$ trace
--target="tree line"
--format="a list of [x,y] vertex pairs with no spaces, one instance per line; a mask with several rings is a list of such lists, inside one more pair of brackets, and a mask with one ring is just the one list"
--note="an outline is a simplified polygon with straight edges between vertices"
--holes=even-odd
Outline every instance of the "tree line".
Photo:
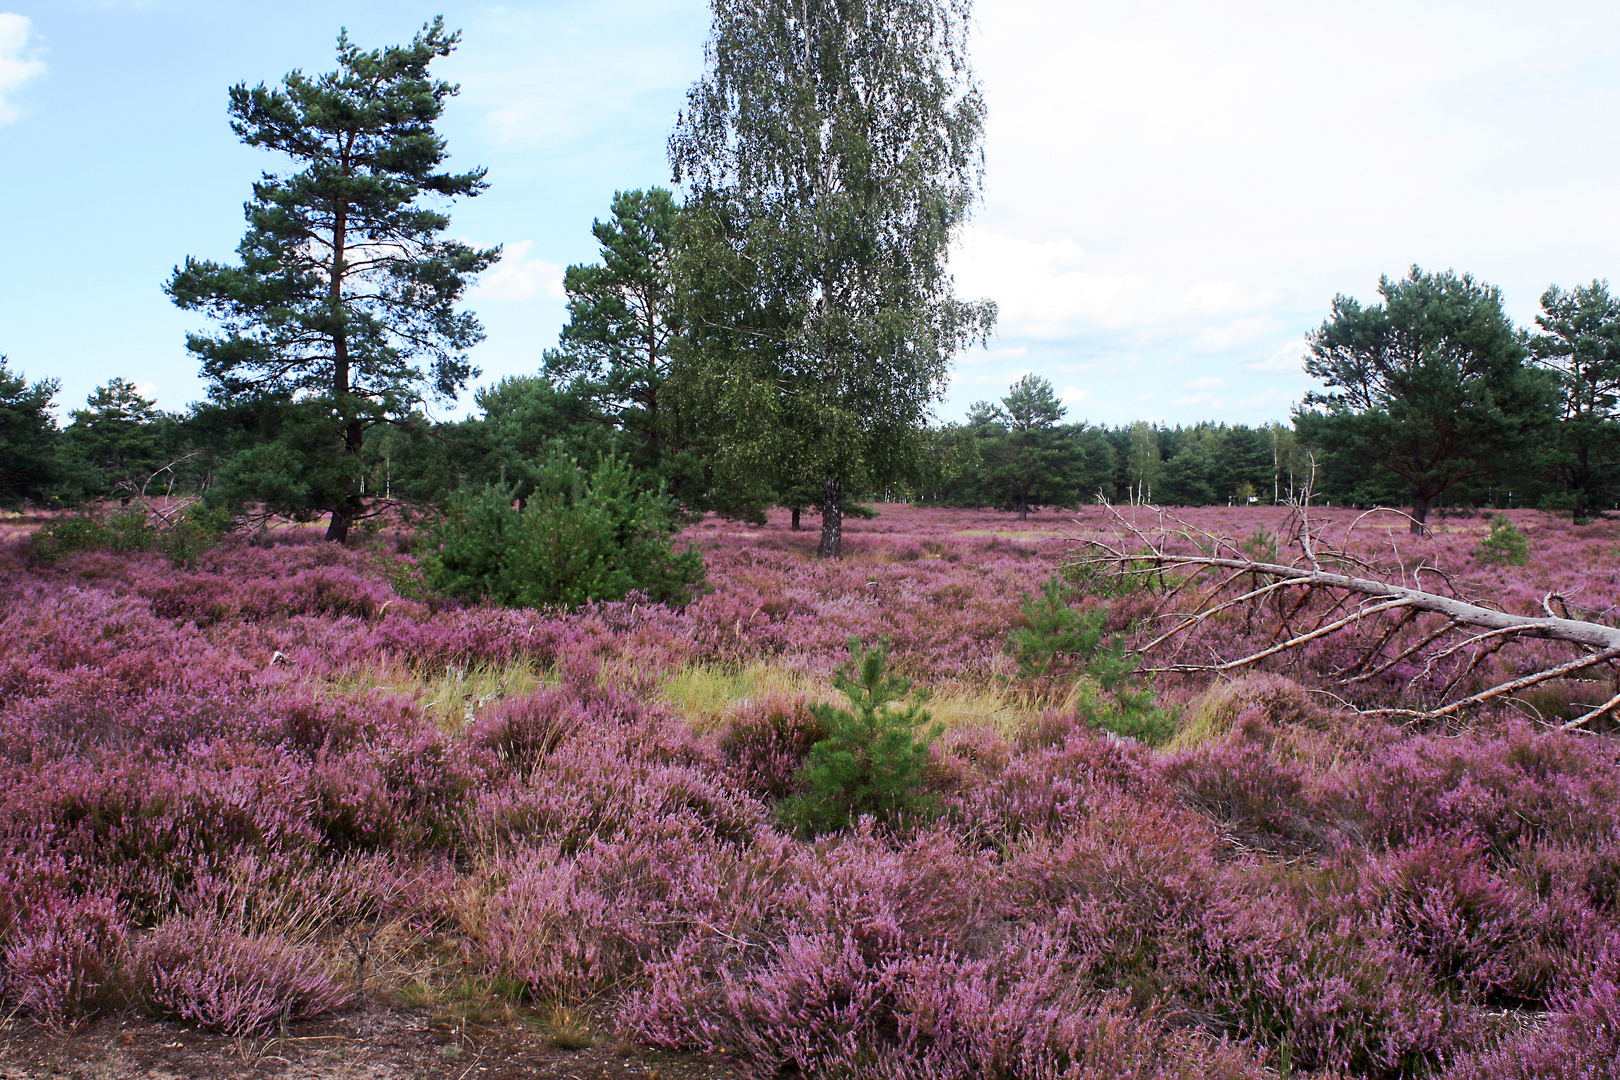
[[112,379],[59,427],[51,411],[56,383],[29,380],[0,359],[0,505],[71,505],[164,492],[202,493],[219,509],[327,521],[331,540],[390,508],[462,513],[478,498],[515,507],[605,471],[672,523],[709,510],[758,522],[773,505],[820,515],[822,556],[839,555],[842,517],[874,496],[1018,510],[1108,501],[1190,505],[1313,500],[1409,505],[1418,529],[1432,506],[1539,505],[1589,517],[1620,499],[1620,305],[1603,282],[1546,292],[1534,332],[1512,326],[1496,289],[1448,270],[1381,279],[1377,303],[1336,296],[1329,318],[1306,339],[1305,369],[1321,383],[1285,424],[1104,427],[1070,422],[1050,383],[1029,375],[957,424],[928,424],[955,355],[993,332],[994,303],[954,296],[945,256],[981,189],[983,102],[966,56],[968,6],[955,0],[851,0],[789,4],[716,0],[706,66],[670,136],[669,160],[679,188],[620,191],[592,229],[600,257],[565,271],[568,323],[532,373],[477,390],[474,418],[433,423],[424,406],[455,398],[477,376],[467,354],[484,333],[461,299],[501,253],[446,238],[449,203],[486,189],[483,169],[452,173],[434,125],[455,88],[428,73],[459,41],[435,19],[408,45],[367,51],[340,35],[336,71],[229,90],[231,127],[244,142],[280,153],[293,168],[255,182],[235,263],[187,257],[164,285],[174,302],[213,324],[186,341],[209,384],[209,397],[179,414],[162,413],[126,379]]

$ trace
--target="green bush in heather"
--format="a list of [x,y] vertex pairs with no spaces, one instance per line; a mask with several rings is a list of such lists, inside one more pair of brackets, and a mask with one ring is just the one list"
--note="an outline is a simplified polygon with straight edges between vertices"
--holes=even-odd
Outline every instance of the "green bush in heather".
[[618,600],[635,590],[658,602],[685,604],[701,589],[706,574],[701,554],[694,546],[677,552],[670,540],[679,527],[675,505],[659,491],[646,490],[623,458],[605,456],[589,474],[573,458],[557,453],[545,460],[537,471],[532,491],[520,501],[517,486],[491,485],[472,497],[464,494],[453,503],[445,521],[431,534],[422,562],[430,585],[452,595],[510,606],[575,606],[597,600]]
[[913,690],[913,683],[888,669],[889,645],[887,638],[868,650],[855,636],[849,640],[850,664],[839,669],[833,684],[849,698],[849,710],[825,703],[808,706],[827,734],[813,745],[799,774],[807,792],[784,801],[780,810],[784,823],[811,835],[845,829],[867,814],[888,825],[899,827],[930,814],[933,802],[920,790],[931,743],[943,731],[943,724],[929,724],[930,714],[923,708],[927,693]]
[[1474,553],[1475,560],[1481,564],[1523,566],[1528,565],[1530,557],[1528,539],[1506,514],[1494,516],[1490,523],[1490,534],[1480,542]]

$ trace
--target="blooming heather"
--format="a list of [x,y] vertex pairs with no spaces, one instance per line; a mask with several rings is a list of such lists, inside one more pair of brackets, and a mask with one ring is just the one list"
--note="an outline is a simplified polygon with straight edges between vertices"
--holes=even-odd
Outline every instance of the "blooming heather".
[[[413,592],[406,544],[349,549],[293,535],[219,547],[178,570],[160,555],[88,553],[32,568],[20,542],[0,549],[0,986],[5,1008],[61,1029],[118,1009],[245,1035],[345,1006],[360,991],[354,943],[386,922],[487,984],[542,1008],[592,1002],[610,1010],[627,1039],[740,1061],[754,1072],[857,1077],[1258,1077],[1286,1072],[1365,1077],[1613,1077],[1620,925],[1620,763],[1612,737],[1559,734],[1517,703],[1444,730],[1406,729],[1349,713],[1317,690],[1367,642],[1326,640],[1271,668],[1212,688],[1193,676],[1160,679],[1160,704],[1180,729],[1162,750],[1095,729],[1048,688],[1030,695],[1005,647],[1023,606],[1072,551],[1062,534],[1104,531],[1103,511],[1031,517],[887,506],[875,520],[847,523],[843,561],[815,561],[813,533],[704,520],[687,533],[704,547],[712,589],[679,611],[634,598],[570,612],[476,608]],[[774,807],[799,789],[803,759],[822,734],[809,704],[840,661],[849,638],[891,639],[895,667],[942,696],[1026,704],[955,719],[931,746],[920,782],[936,813],[893,831],[870,819],[809,840],[782,831]],[[1360,524],[1349,540],[1369,560],[1422,557],[1512,610],[1535,611],[1551,590],[1588,617],[1610,620],[1620,600],[1616,529],[1514,513],[1533,554],[1527,567],[1476,564],[1483,519],[1441,519],[1429,539]],[[768,670],[784,679],[693,720],[669,696],[682,673]],[[1152,596],[1099,589],[1074,598],[1114,633],[1141,634]],[[1266,640],[1277,613],[1262,606],[1200,631],[1187,649]],[[1197,524],[1236,537],[1281,530],[1280,511],[1205,509]],[[1368,702],[1422,698],[1445,673],[1398,670],[1364,690]],[[1575,683],[1527,703],[1550,714],[1586,693]],[[1523,662],[1524,651],[1492,657],[1480,678]],[[364,988],[388,1000],[381,973]],[[1323,514],[1342,533],[1352,516]]]

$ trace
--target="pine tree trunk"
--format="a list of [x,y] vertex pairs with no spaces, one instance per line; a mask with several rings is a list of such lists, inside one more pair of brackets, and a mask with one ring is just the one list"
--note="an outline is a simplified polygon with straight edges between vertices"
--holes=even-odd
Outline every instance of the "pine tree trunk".
[[1409,526],[1409,533],[1421,536],[1427,532],[1425,523],[1430,506],[1430,496],[1413,491],[1413,503],[1412,520]]
[[[327,541],[341,543],[346,541],[350,523],[363,509],[363,503],[359,495],[352,493],[342,503],[333,508],[330,523],[325,537]],[[363,446],[364,427],[357,419],[347,425],[345,431],[345,451],[357,459]]]
[[822,532],[817,555],[822,558],[841,558],[841,479],[835,476],[825,478],[821,508],[822,522]]
[[325,536],[326,541],[341,543],[345,543],[351,518],[348,505],[344,504],[337,507],[332,510],[329,526]]
[[791,507],[791,531],[800,531],[801,527],[800,520],[801,510],[800,506],[795,505]]

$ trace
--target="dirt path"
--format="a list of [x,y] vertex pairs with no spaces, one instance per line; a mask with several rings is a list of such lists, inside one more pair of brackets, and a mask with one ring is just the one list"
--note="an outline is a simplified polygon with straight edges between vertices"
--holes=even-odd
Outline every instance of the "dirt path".
[[378,1007],[328,1020],[296,1024],[281,1036],[260,1040],[239,1040],[134,1017],[108,1017],[66,1036],[17,1019],[0,1026],[0,1080],[19,1080],[50,1077],[60,1080],[225,1080],[617,1080],[741,1080],[746,1074],[726,1065],[648,1050],[607,1037],[584,1049],[562,1050],[524,1024],[458,1028],[424,1015]]

